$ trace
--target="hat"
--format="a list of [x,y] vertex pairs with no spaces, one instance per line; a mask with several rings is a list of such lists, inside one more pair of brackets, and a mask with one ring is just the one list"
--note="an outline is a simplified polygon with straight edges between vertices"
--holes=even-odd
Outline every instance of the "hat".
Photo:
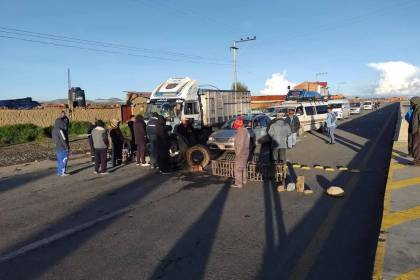
[[244,123],[243,118],[241,117],[237,117],[234,122],[233,124],[233,128],[235,129],[239,129],[239,128],[243,127]]
[[119,125],[119,121],[116,119],[112,119],[111,122],[110,121],[112,127],[117,127]]

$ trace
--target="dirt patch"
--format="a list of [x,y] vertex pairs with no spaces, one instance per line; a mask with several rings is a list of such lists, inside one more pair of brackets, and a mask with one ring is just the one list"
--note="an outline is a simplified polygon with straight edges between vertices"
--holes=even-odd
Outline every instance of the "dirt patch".
[[[22,144],[3,147],[0,147],[0,167],[31,162],[45,160],[55,160],[55,151],[54,146],[51,139],[47,138],[39,142],[33,142]],[[72,154],[85,154],[90,150],[88,144],[87,139],[75,139],[71,141],[70,146]]]

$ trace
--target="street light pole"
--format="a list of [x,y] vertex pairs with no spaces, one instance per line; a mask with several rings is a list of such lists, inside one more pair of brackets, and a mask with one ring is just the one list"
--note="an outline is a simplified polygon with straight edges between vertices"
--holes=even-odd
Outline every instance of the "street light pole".
[[242,39],[233,41],[233,45],[229,48],[233,51],[233,72],[234,88],[235,93],[237,90],[237,50],[239,49],[236,45],[237,43],[241,43],[251,41],[256,40],[256,36],[252,36],[254,37],[247,37],[246,39],[240,38]]

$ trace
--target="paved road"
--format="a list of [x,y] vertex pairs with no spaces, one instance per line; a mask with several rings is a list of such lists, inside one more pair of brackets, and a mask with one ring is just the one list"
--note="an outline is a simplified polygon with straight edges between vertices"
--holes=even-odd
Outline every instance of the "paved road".
[[[32,173],[0,179],[0,261],[0,279],[367,279],[371,276],[382,211],[384,192],[398,105],[392,104],[377,111],[354,117],[341,123],[337,133],[337,145],[326,145],[324,135],[316,133],[305,135],[288,157],[291,161],[311,166],[318,164],[325,166],[348,166],[361,172],[292,169],[291,176],[304,175],[307,186],[314,190],[314,195],[305,195],[293,192],[278,193],[270,182],[251,183],[243,189],[230,189],[228,180],[204,174],[195,175],[183,174],[161,175],[129,165],[121,168],[106,177],[95,176],[86,162],[75,161],[75,175],[64,178],[56,178],[52,169],[42,168]],[[324,189],[331,185],[342,186],[347,195],[339,200],[325,195]],[[40,239],[45,245],[34,250]]]

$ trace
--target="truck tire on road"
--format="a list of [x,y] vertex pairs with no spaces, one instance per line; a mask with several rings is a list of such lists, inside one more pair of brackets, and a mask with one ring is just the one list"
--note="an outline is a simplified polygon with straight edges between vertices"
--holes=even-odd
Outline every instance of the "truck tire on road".
[[186,159],[188,166],[202,166],[203,168],[207,166],[210,162],[210,152],[208,148],[206,146],[202,145],[195,145],[187,150],[186,155]]

